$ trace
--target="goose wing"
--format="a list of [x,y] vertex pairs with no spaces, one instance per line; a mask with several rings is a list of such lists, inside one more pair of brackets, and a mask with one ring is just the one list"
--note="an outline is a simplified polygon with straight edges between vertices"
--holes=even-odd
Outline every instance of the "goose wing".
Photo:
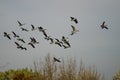
[[76,18],[74,21],[77,25],[78,21]]
[[102,25],[106,24],[105,23],[105,21],[103,21]]
[[20,46],[17,42],[13,42],[18,46]]
[[31,43],[27,43],[30,45],[34,48],[36,47]]
[[17,21],[20,27],[22,25],[20,21]]
[[75,31],[76,30],[74,26],[72,24],[71,26],[73,31]]
[[16,35],[16,34],[13,30],[12,32],[14,35],[15,37]]
[[31,24],[33,30],[34,29],[35,29],[34,25]]

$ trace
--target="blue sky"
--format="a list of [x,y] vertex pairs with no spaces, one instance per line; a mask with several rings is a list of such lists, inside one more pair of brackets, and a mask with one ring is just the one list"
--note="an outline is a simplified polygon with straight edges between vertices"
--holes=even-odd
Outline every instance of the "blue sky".
[[[0,54],[0,65],[4,65],[7,63],[9,63],[7,67],[1,68],[0,71],[9,69],[10,68],[20,68],[32,65],[34,60],[36,60],[43,57],[48,53],[49,53],[54,56],[59,57],[75,56],[78,62],[82,59],[85,63],[86,64],[91,65],[95,65],[101,73],[104,73],[107,80],[113,80],[111,79],[116,70],[117,72],[120,68],[120,58],[119,60],[120,54],[120,26],[119,28],[120,22],[120,9],[119,11],[120,5],[120,1],[118,0],[8,0],[0,0]],[[50,45],[45,39],[44,41],[42,34],[37,31],[35,32],[21,32],[18,25],[17,20],[27,24],[24,27],[28,29],[31,29],[31,24],[35,25],[37,27],[42,26],[47,29],[46,32],[54,38],[58,38],[60,39],[62,35],[70,37],[69,38],[69,42],[72,44],[71,48],[67,49],[59,48],[59,46],[54,45]],[[29,50],[25,51],[18,50],[14,44],[15,39],[9,40],[3,37],[3,32],[6,31],[12,35],[11,31],[14,31],[19,34],[26,40],[28,40],[30,36],[34,36],[40,43],[38,46],[37,44],[35,49],[32,49],[30,46],[24,45],[27,46]],[[72,36],[68,36],[68,34],[70,34],[71,29],[70,25],[74,25],[79,31],[78,33]],[[70,21],[70,16],[73,16],[77,18],[79,22],[80,23],[76,24]],[[108,30],[101,29],[100,26],[103,21],[106,21],[106,25],[108,25]]]

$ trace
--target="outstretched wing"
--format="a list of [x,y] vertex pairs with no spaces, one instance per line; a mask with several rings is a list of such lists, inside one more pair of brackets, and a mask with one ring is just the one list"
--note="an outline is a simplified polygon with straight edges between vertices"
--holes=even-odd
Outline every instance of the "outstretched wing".
[[108,27],[106,26],[103,28],[108,29]]
[[102,25],[106,24],[105,23],[105,21],[103,21]]
[[55,57],[53,58],[55,62],[58,61],[56,62],[61,62],[61,61],[57,59]]
[[71,26],[72,28],[74,32],[75,30],[75,28],[72,24]]
[[74,21],[77,25],[78,21],[76,18]]
[[34,29],[35,29],[34,25],[31,24],[33,30]]
[[16,34],[13,30],[12,32],[14,35],[15,37],[16,35]]
[[72,22],[74,19],[74,17],[70,17],[71,19]]
[[20,46],[17,42],[13,42],[18,46]]
[[23,25],[19,22],[21,21],[17,21],[20,27],[20,25]]

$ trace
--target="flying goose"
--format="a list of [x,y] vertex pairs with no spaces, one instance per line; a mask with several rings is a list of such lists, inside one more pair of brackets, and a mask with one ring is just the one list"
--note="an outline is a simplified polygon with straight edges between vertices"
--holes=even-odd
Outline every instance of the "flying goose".
[[19,25],[20,26],[26,25],[24,24],[26,23],[21,23],[21,22],[17,20],[17,21]]
[[30,37],[31,41],[31,43],[36,44],[34,43],[38,44],[39,42],[38,43],[34,37]]
[[54,57],[53,56],[54,62],[62,62],[60,60]]
[[60,45],[58,46],[62,47],[61,43],[60,43],[56,41],[55,44]]
[[28,32],[28,30],[22,27],[21,26],[21,30],[24,31]]
[[77,25],[78,21],[76,18],[73,17],[69,17],[71,18],[71,21],[74,21]]
[[22,38],[18,38],[17,40],[22,42],[25,43],[25,42]]
[[108,29],[107,25],[105,25],[105,21],[104,20],[101,26],[102,30],[103,28]]
[[71,24],[72,29],[71,34],[72,35],[79,31],[80,30],[78,30],[72,25]]
[[13,35],[14,38],[17,37],[19,38],[19,34],[18,36],[13,30],[12,32],[14,36]]
[[4,32],[4,37],[6,37],[11,40],[11,37],[8,35],[11,35],[6,32]]
[[24,47],[16,42],[14,42],[17,46],[17,48],[23,50],[23,49],[26,50],[28,49]]
[[28,45],[30,45],[34,48],[36,47],[32,44],[34,43],[29,42]]

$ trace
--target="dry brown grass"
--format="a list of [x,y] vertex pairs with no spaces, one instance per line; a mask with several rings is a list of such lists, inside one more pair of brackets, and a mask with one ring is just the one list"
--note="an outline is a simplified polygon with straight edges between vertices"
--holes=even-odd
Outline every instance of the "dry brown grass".
[[60,63],[55,62],[53,61],[53,57],[50,56],[50,54],[46,54],[48,55],[44,58],[46,59],[42,61],[39,61],[40,63],[35,62],[34,64],[34,68],[35,72],[37,72],[41,74],[42,75],[36,75],[40,77],[40,80],[103,80],[102,77],[95,67],[87,67],[83,66],[83,64],[81,60],[81,64],[78,66],[75,58],[69,58],[65,61],[63,58]]

